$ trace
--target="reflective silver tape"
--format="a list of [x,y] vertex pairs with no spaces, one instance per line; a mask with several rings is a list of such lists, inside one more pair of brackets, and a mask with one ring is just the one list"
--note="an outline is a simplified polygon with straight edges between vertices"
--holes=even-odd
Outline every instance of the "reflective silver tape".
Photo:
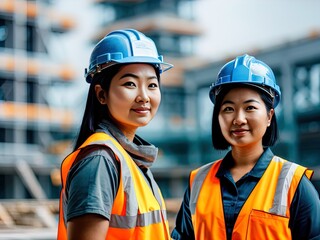
[[285,160],[277,156],[273,156],[275,157],[272,159],[272,161],[277,162],[285,162]]
[[194,214],[197,202],[202,185],[207,175],[213,164],[213,162],[212,162],[210,163],[209,163],[200,168],[196,174],[192,183],[190,191],[190,201],[189,203],[191,214]]
[[161,223],[162,219],[161,215],[163,214],[161,210],[153,210],[155,211],[148,212],[146,213],[133,216],[131,216],[111,215],[109,226],[115,228],[129,229],[137,227],[143,227],[148,226],[152,224]]
[[160,193],[159,188],[156,182],[155,181],[153,176],[149,168],[146,173],[148,176],[150,180],[151,184],[152,190],[156,199],[160,206],[160,208],[163,208],[162,199]]
[[288,205],[287,207],[288,192],[292,182],[293,177],[298,166],[297,164],[287,161],[285,161],[282,167],[280,174],[278,178],[278,182],[276,188],[275,196],[274,196],[272,208],[268,211],[271,213],[276,214],[282,216],[286,216],[286,212]]

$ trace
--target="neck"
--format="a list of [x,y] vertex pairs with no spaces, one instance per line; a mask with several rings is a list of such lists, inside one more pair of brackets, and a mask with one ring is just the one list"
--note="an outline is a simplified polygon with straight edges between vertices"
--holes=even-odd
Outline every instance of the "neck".
[[249,149],[247,145],[245,148],[237,147],[233,147],[232,150],[232,156],[234,161],[234,165],[230,168],[230,172],[235,182],[236,182],[253,168],[263,152],[263,148],[261,144],[260,146],[249,147]]
[[237,147],[233,147],[232,150],[232,156],[234,160],[234,167],[241,166],[251,166],[255,164],[258,160],[262,154],[264,150],[261,144],[259,147],[255,146],[248,148],[248,146],[244,147],[246,148]]
[[125,136],[130,142],[133,142],[134,136],[135,138],[136,129],[131,129],[125,128],[121,126],[118,125],[118,127]]

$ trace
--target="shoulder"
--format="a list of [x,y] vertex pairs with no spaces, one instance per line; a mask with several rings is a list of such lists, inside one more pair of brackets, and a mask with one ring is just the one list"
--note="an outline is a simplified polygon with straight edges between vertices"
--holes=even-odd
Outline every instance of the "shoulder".
[[208,163],[192,171],[191,172],[189,176],[189,185],[191,189],[197,189],[199,190],[204,181],[207,177],[207,176],[211,174],[216,175],[217,172],[221,163],[221,160],[216,160],[218,161]]
[[70,182],[75,176],[79,177],[80,176],[89,176],[96,175],[100,173],[107,172],[114,177],[118,176],[120,171],[120,164],[115,156],[115,155],[111,149],[105,146],[97,145],[92,145],[81,149],[81,150],[76,159],[68,174],[67,182]]
[[206,164],[201,166],[196,169],[195,168],[192,172],[191,170],[190,178],[192,178],[196,176],[203,176],[207,175],[210,170],[214,168],[219,168],[220,165],[222,161],[220,158],[219,160],[212,162]]
[[304,202],[315,202],[318,204],[320,203],[319,196],[318,192],[317,191],[312,183],[307,177],[306,175],[302,175],[304,176],[302,177],[298,187],[297,190],[295,197],[297,198],[304,199],[303,203]]
[[320,217],[319,219],[320,211],[320,202],[319,195],[317,191],[309,179],[304,175],[301,180],[297,189],[290,208],[290,220],[289,225],[292,230],[293,239],[317,239],[320,235]]
[[78,155],[75,163],[71,168],[68,174],[65,191],[66,203],[68,204],[67,219],[69,220],[74,217],[89,213],[99,214],[109,219],[110,217],[112,206],[118,189],[120,178],[120,164],[115,158],[113,153],[109,148],[93,146],[88,146],[81,150],[80,154]]
[[212,168],[213,166],[217,166],[221,164],[222,159],[220,159],[213,162],[210,162],[199,167],[193,170],[192,172],[205,171]]
[[91,162],[93,163],[99,161],[106,161],[118,168],[119,163],[118,162],[114,152],[108,147],[103,145],[91,145],[93,146],[88,146],[82,149],[81,150],[76,159],[74,163],[74,166],[84,164],[87,162]]
[[292,210],[295,214],[306,215],[304,216],[311,215],[315,217],[318,217],[318,214],[320,214],[320,203],[319,194],[316,189],[312,183],[307,177],[308,176],[303,175],[295,193],[291,206],[291,212]]
[[113,151],[107,146],[105,145],[91,145],[81,149],[81,150],[77,157],[77,160],[86,158],[94,156],[103,156],[107,157],[111,155],[111,156],[115,156],[114,155]]

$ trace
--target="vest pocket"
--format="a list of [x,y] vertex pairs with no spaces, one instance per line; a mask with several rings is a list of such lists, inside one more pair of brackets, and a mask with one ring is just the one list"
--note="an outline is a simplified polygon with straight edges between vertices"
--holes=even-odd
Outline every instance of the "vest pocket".
[[246,239],[251,239],[268,240],[272,239],[276,240],[284,240],[291,239],[291,232],[289,228],[289,218],[282,216],[277,215],[262,211],[253,209],[250,214],[248,222],[248,226],[247,235]]

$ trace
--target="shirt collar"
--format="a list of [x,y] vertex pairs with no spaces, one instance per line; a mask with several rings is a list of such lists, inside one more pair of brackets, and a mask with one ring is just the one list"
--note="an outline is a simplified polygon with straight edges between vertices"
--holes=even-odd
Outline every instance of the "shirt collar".
[[[260,179],[268,166],[274,155],[270,148],[266,148],[251,171],[247,174],[249,175]],[[228,172],[233,161],[233,160],[231,152],[230,150],[225,157],[224,157],[220,166],[217,172],[216,177],[220,178],[222,177]]]

